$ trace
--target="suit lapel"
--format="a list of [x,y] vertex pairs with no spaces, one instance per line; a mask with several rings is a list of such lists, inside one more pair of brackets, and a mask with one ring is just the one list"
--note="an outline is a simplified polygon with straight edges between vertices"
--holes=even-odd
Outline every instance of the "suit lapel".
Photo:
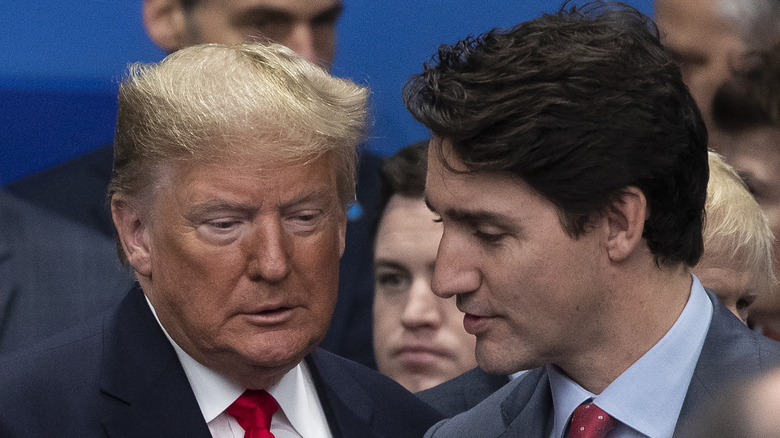
[[749,329],[723,306],[711,291],[706,291],[713,305],[713,316],[678,419],[675,435],[681,434],[681,427],[688,423],[689,419],[696,414],[696,408],[709,405],[714,402],[717,395],[727,381],[741,375],[754,375],[761,372],[761,365],[758,353],[759,347],[755,337],[747,336]]
[[316,388],[328,421],[333,437],[353,437],[357,438],[377,436],[370,426],[376,408],[371,401],[370,397],[364,392],[363,387],[320,350],[316,349],[306,359],[312,373]]
[[521,436],[525,438],[536,437],[540,438],[549,436],[551,430],[553,405],[549,379],[545,368],[541,367],[530,371],[524,375],[518,385],[506,398],[501,405],[502,416],[507,427],[504,433],[498,436],[514,437]]
[[466,406],[473,407],[509,382],[508,376],[488,373],[477,366],[474,370],[474,378],[470,379],[463,388],[463,396],[466,401]]
[[108,319],[104,326],[104,351],[100,381],[102,391],[116,401],[103,424],[109,436],[115,438],[128,437],[156,437],[181,436],[206,438],[211,436],[183,369],[173,348],[162,331],[147,304],[142,291],[137,286],[123,301],[113,318]]

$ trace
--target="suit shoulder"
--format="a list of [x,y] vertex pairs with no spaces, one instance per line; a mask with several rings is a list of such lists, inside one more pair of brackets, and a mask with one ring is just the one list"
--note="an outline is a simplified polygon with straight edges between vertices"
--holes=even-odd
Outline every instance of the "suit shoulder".
[[0,393],[0,417],[6,418],[23,417],[31,412],[62,412],[61,404],[71,406],[82,395],[97,387],[99,365],[102,354],[102,316],[101,316],[27,348],[4,355],[0,359],[0,385],[3,389]]
[[105,145],[61,163],[10,183],[6,186],[9,191],[22,198],[32,198],[40,196],[51,190],[63,190],[67,188],[60,186],[64,183],[71,185],[81,186],[85,182],[84,177],[88,175],[91,179],[98,178],[107,184],[110,180],[113,157],[113,149],[111,145]]
[[491,374],[477,367],[441,384],[434,387],[417,393],[418,397],[447,416],[451,417],[471,408],[496,391],[509,381],[507,377],[503,375]]
[[40,207],[95,229],[108,236],[112,235],[113,227],[107,205],[107,187],[111,177],[113,156],[113,149],[111,145],[107,145],[57,165],[11,183],[6,186],[7,190],[16,196]]
[[444,417],[442,415],[393,380],[369,368],[321,349],[317,349],[312,354],[309,363],[324,389],[321,395],[328,399],[332,409],[345,408],[357,413],[362,413],[371,418],[371,429],[383,435],[401,437],[420,437],[431,426]]
[[534,387],[538,384],[539,376],[527,380],[521,379],[516,379],[505,385],[471,408],[435,425],[425,437],[469,437],[478,436],[487,438],[498,436],[506,430],[507,422],[505,417],[506,413],[502,410],[502,405],[508,397],[514,397],[516,391],[526,391],[526,388],[520,388],[521,384],[530,388]]

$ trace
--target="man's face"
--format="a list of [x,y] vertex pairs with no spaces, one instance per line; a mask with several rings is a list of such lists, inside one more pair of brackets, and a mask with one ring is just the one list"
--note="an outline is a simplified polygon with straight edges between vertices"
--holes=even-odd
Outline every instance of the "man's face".
[[204,43],[217,43],[232,44],[256,40],[269,40],[285,45],[306,59],[325,68],[329,68],[335,55],[336,41],[336,25],[342,9],[341,0],[201,0],[190,10],[185,12],[186,30],[185,45]]
[[[436,260],[432,288],[441,297],[457,296],[458,308],[465,313],[464,326],[468,332],[477,335],[476,354],[479,365],[490,372],[506,374],[552,362],[564,368],[569,361],[577,361],[589,350],[604,342],[605,326],[610,322],[605,316],[610,301],[602,280],[605,271],[606,249],[603,244],[603,224],[597,219],[590,231],[574,240],[562,229],[555,206],[518,178],[500,173],[457,174],[445,167],[432,145],[439,140],[434,139],[430,150],[426,187],[427,200],[432,210],[441,217],[444,229]],[[457,170],[466,168],[453,156],[448,141],[443,142],[445,160]]]
[[217,164],[178,165],[163,177],[151,210],[151,220],[142,231],[150,249],[150,273],[140,277],[141,285],[152,303],[162,324],[179,346],[201,363],[225,374],[248,387],[265,387],[294,366],[321,341],[325,334],[336,302],[339,259],[343,251],[346,216],[339,203],[331,155],[325,155],[308,164],[275,164],[259,159],[223,161]]
[[[771,231],[776,238],[774,246],[775,266],[775,273],[780,275],[780,241],[777,240],[780,235],[780,149],[778,142],[780,138],[780,127],[763,126],[744,131],[730,139],[728,150],[725,155],[726,161],[734,167],[742,177],[764,213],[767,217]],[[751,312],[766,310],[776,312],[780,305],[776,296],[777,291],[766,291],[761,293]]]
[[431,290],[431,283],[438,245],[442,235],[442,224],[435,222],[436,216],[426,206],[422,199],[410,198],[394,195],[385,209],[376,236],[374,260],[375,281],[374,316],[374,349],[379,370],[413,392],[429,388],[459,375],[475,367],[476,363],[474,354],[475,338],[466,332],[462,323],[463,315],[456,307],[455,299],[445,299],[435,296]]
[[716,10],[717,0],[655,0],[655,13],[658,26],[662,36],[662,40],[680,66],[683,74],[683,79],[697,103],[708,126],[712,129],[711,116],[711,102],[717,88],[731,76],[731,69],[742,49],[741,41],[733,30],[718,14]]
[[704,287],[713,290],[722,303],[734,314],[746,323],[748,318],[749,308],[759,295],[749,272],[736,270],[728,266],[728,263],[707,259],[706,256],[697,264],[693,271]]

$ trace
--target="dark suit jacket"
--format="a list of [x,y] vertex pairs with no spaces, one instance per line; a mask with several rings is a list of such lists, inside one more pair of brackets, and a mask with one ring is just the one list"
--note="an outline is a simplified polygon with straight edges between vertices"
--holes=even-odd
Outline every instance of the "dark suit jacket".
[[[724,385],[735,379],[764,372],[780,364],[780,344],[753,332],[720,303],[714,294],[707,291],[714,308],[713,317],[678,419],[675,436],[681,435],[681,428],[695,416],[696,410],[714,402]],[[479,436],[484,438],[499,437],[548,437],[552,428],[552,415],[553,405],[548,375],[543,367],[529,371],[523,378],[508,384],[469,411],[438,424],[428,431],[425,437],[468,437]]]
[[435,408],[447,417],[451,417],[472,408],[509,382],[509,378],[505,375],[491,374],[477,367],[468,372],[434,387],[417,393],[419,398]]
[[[50,339],[30,350],[6,357],[0,365],[0,437],[142,437],[146,438],[163,437],[210,438],[209,431],[179,360],[148,306],[140,289],[136,288],[114,309],[95,320]],[[362,366],[318,349],[307,357],[319,396],[331,429],[336,437],[418,437],[442,416],[390,379]]]
[[108,238],[82,226],[46,212],[13,197],[7,193],[0,191],[0,354],[25,347],[98,314],[120,301],[134,283],[132,275],[119,264],[114,243]]
[[[373,355],[371,314],[373,295],[373,287],[371,235],[372,219],[378,204],[378,172],[381,159],[365,150],[360,156],[358,171],[357,200],[360,207],[351,211],[359,213],[350,215],[346,237],[346,250],[341,260],[339,294],[331,325],[320,347],[376,369]],[[107,187],[111,178],[113,159],[113,149],[111,145],[107,145],[46,170],[6,185],[9,191],[35,205],[97,230],[107,236],[113,236],[114,230],[107,203]]]

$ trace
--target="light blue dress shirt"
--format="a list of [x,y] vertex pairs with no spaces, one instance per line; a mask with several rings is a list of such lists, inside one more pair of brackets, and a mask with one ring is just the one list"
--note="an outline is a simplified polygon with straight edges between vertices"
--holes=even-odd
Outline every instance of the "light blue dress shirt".
[[638,437],[663,438],[672,436],[697,362],[712,318],[713,306],[699,280],[694,275],[689,299],[679,318],[663,338],[598,395],[592,394],[567,377],[561,370],[551,364],[547,366],[553,399],[554,411],[554,425],[551,438],[564,438],[568,432],[567,427],[574,409],[582,403],[591,399],[599,407],[621,423],[612,431],[609,438]]

